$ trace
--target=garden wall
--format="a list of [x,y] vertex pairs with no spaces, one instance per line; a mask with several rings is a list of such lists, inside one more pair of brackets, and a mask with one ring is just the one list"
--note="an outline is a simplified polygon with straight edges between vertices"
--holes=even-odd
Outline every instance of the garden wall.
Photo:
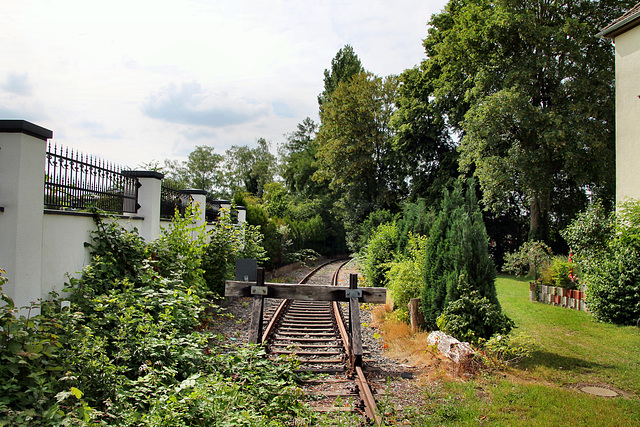
[[532,281],[530,284],[530,300],[533,302],[539,302],[581,311],[587,311],[585,299],[585,292],[581,290],[573,290],[560,287],[541,285]]
[[[51,291],[61,292],[68,274],[74,275],[89,263],[89,250],[84,243],[90,241],[90,232],[96,229],[91,213],[68,210],[56,210],[44,209],[44,195],[46,143],[53,135],[51,131],[22,120],[0,120],[0,268],[5,270],[8,281],[3,290],[19,307],[41,298],[46,298]],[[114,216],[115,220],[126,229],[137,228],[144,240],[154,240],[160,233],[162,227],[170,226],[171,222],[160,219],[160,209],[162,174],[149,171],[128,171],[138,179],[138,208],[136,213]],[[206,206],[206,193],[200,190],[190,190],[189,194],[191,202],[202,207]],[[194,222],[194,226],[206,224],[204,208]],[[244,221],[245,212],[240,211],[239,221]]]

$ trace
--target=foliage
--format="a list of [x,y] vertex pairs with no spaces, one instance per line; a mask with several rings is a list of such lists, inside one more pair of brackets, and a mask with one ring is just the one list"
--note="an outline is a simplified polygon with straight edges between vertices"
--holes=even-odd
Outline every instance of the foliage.
[[[70,278],[67,289],[70,308],[60,311],[60,300],[36,304],[31,310],[39,309],[41,314],[30,316],[16,316],[13,301],[2,293],[4,305],[0,307],[0,382],[0,425],[200,425],[205,417],[209,426],[228,423],[252,425],[281,425],[290,422],[296,416],[308,417],[299,400],[300,393],[295,384],[295,362],[275,364],[263,358],[264,353],[254,348],[234,350],[219,347],[217,341],[199,332],[208,321],[203,312],[205,292],[200,261],[207,245],[203,228],[193,227],[192,216],[184,218],[177,217],[155,242],[143,243],[134,231],[127,231],[108,221],[96,217],[97,229],[92,236],[93,259],[80,278]],[[245,234],[244,247],[237,249],[237,253],[244,256],[260,250],[253,236]],[[121,257],[124,248],[131,258]],[[0,275],[0,286],[7,280]]]
[[551,225],[561,228],[565,223],[550,224],[551,220],[568,221],[562,212],[580,209],[587,204],[586,191],[611,200],[614,186],[613,77],[614,60],[611,43],[596,37],[598,30],[620,16],[628,5],[618,0],[599,2],[551,2],[532,0],[525,2],[480,0],[472,2],[450,1],[442,12],[431,17],[429,34],[424,43],[427,58],[421,66],[429,77],[424,84],[434,87],[431,93],[435,106],[447,120],[450,127],[461,133],[460,164],[465,171],[474,173],[482,190],[484,203],[498,212],[515,200],[520,210],[529,211],[531,239],[550,240]]
[[472,180],[465,192],[462,180],[458,180],[452,191],[445,193],[441,208],[435,221],[431,227],[425,250],[425,282],[421,292],[422,307],[426,326],[430,328],[436,327],[436,320],[448,304],[459,298],[459,279],[463,274],[472,290],[476,290],[494,304],[498,305],[494,282],[496,275],[495,267],[488,253],[488,240],[475,195],[475,186]]
[[234,204],[245,206],[247,210],[247,223],[257,228],[263,236],[262,245],[266,254],[264,261],[264,267],[268,269],[278,268],[282,263],[287,250],[291,245],[291,241],[289,238],[289,230],[287,226],[281,219],[269,217],[267,210],[260,202],[258,198],[252,196],[246,193],[238,193],[234,198]]
[[258,138],[256,142],[257,147],[251,148],[248,146],[233,146],[225,152],[225,164],[227,169],[224,176],[228,189],[227,197],[242,191],[245,191],[255,196],[261,197],[264,189],[264,185],[272,182],[276,171],[276,158],[270,151],[270,143],[263,138]]
[[524,359],[531,357],[532,353],[538,349],[538,345],[530,335],[522,332],[514,335],[510,335],[496,334],[492,336],[487,340],[480,340],[479,343],[489,365],[498,368],[504,368],[505,366],[515,364]]
[[371,237],[359,257],[362,273],[366,282],[370,286],[382,287],[386,286],[388,278],[385,275],[389,268],[389,263],[393,260],[394,254],[394,250],[397,244],[397,231],[395,223],[386,223],[378,226],[375,232]]
[[574,251],[581,270],[583,281],[587,288],[587,303],[590,311],[597,319],[624,325],[635,324],[640,315],[640,232],[640,203],[636,200],[628,200],[620,204],[617,214],[610,216],[604,212],[602,205],[596,204],[576,218],[563,234]]
[[166,174],[165,178],[175,183],[180,188],[188,188],[205,190],[216,197],[220,197],[224,191],[224,187],[223,170],[222,165],[224,158],[221,154],[215,153],[215,148],[210,146],[196,146],[194,150],[188,155],[188,160],[182,162],[167,160],[165,162],[165,167],[160,170]]
[[58,322],[35,313],[42,308],[40,304],[32,304],[28,309],[28,315],[18,315],[19,308],[15,306],[13,300],[2,292],[2,286],[8,281],[0,268],[0,297],[2,304],[0,311],[0,426],[9,423],[16,425],[44,425],[43,421],[47,416],[52,401],[57,393],[63,390],[63,385],[57,380],[61,376],[64,360],[60,350],[62,346],[58,338],[63,326]]
[[323,194],[325,190],[314,182],[311,178],[317,169],[314,164],[316,153],[315,137],[319,126],[311,119],[307,117],[303,121],[297,125],[297,130],[291,133],[286,135],[287,142],[278,148],[281,161],[281,175],[284,179],[287,187],[291,192],[297,195],[303,195],[307,197],[311,197]]
[[254,346],[238,348],[230,353],[212,356],[208,363],[212,372],[208,375],[195,374],[186,379],[153,402],[146,414],[132,420],[142,425],[155,426],[198,425],[213,425],[278,426],[288,424],[296,415],[307,419],[310,415],[299,399],[301,392],[294,382],[293,369],[297,366],[294,361],[281,360],[278,365],[265,357],[264,350]]
[[503,270],[518,275],[528,275],[535,280],[539,280],[542,268],[550,263],[552,258],[552,252],[548,245],[540,241],[531,240],[526,242],[515,252],[506,255]]
[[402,210],[397,221],[398,234],[399,236],[397,250],[398,254],[404,254],[408,245],[410,240],[410,236],[428,236],[432,225],[434,223],[436,215],[433,210],[428,209],[427,203],[425,199],[418,199],[415,203],[407,202],[403,205]]
[[386,275],[388,284],[389,293],[397,308],[401,311],[406,311],[410,299],[420,297],[420,292],[424,279],[426,262],[424,258],[426,254],[425,248],[427,241],[427,236],[415,236],[410,234],[406,255],[399,255],[397,259],[392,262]]
[[432,93],[433,89],[429,76],[421,66],[403,71],[399,78],[401,83],[396,98],[397,109],[392,116],[390,123],[395,132],[393,143],[396,150],[403,154],[405,169],[404,173],[410,185],[409,192],[409,200],[423,199],[429,207],[437,205],[442,200],[442,189],[451,186],[458,175],[458,154],[455,144],[446,128],[444,119],[434,106]]
[[364,71],[360,60],[354,51],[352,46],[347,44],[337,52],[336,56],[331,60],[331,70],[324,69],[324,90],[318,97],[318,102],[321,108],[329,99],[340,83],[349,81],[354,76]]
[[588,207],[585,211],[580,213],[576,217],[562,232],[562,236],[573,250],[578,261],[585,261],[601,253],[606,252],[609,244],[613,240],[615,233],[615,217],[611,212],[607,212],[600,201],[596,201]]
[[480,339],[487,339],[496,334],[508,334],[515,326],[514,322],[501,312],[500,306],[494,303],[469,286],[465,277],[461,276],[457,293],[461,296],[458,299],[448,304],[436,322],[439,329],[461,341],[465,341],[473,343],[478,343]]
[[208,291],[218,296],[224,295],[224,285],[226,280],[232,280],[235,276],[235,261],[239,258],[257,259],[258,263],[264,262],[267,256],[262,244],[263,237],[258,226],[251,225],[247,223],[235,224],[228,209],[222,209],[218,221],[213,224],[212,230],[208,232],[209,240],[202,258],[206,287]]
[[398,83],[395,77],[380,78],[365,72],[353,76],[348,82],[341,82],[322,106],[320,114],[322,122],[315,141],[317,147],[316,164],[318,168],[312,178],[318,182],[326,183],[339,199],[336,206],[347,231],[351,231],[372,212],[379,209],[395,210],[405,193],[406,184],[402,166],[403,158],[392,146],[392,132],[389,122],[394,109],[394,104]]
[[383,224],[393,222],[393,217],[390,211],[385,209],[380,209],[370,213],[365,220],[360,223],[356,229],[349,233],[348,239],[348,243],[351,250],[356,252],[365,248],[371,238],[376,232],[378,227]]
[[570,257],[560,256],[554,256],[548,268],[551,281],[550,285],[570,289],[578,289],[578,283],[575,271],[576,267],[573,261]]

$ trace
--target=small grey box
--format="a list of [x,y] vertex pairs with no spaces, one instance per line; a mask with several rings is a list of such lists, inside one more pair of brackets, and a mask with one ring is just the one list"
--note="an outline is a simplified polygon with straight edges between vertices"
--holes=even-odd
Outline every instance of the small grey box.
[[348,298],[361,298],[363,294],[361,289],[348,289],[346,290],[345,291],[345,297]]
[[257,282],[257,259],[236,259],[235,278],[236,281],[240,281]]

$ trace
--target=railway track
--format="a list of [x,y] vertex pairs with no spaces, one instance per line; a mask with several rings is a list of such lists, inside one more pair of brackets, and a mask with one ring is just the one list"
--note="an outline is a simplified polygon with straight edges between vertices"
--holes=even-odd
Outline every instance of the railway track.
[[[284,299],[264,311],[264,323],[267,325],[261,339],[272,358],[284,355],[296,355],[301,365],[301,370],[323,375],[304,383],[305,393],[313,399],[310,403],[317,411],[348,411],[363,414],[377,425],[381,423],[372,391],[362,367],[362,350],[358,359],[354,355],[353,346],[348,319],[350,319],[348,304],[334,301],[309,301]],[[326,284],[326,278],[315,279],[328,269],[334,269],[330,285],[337,286],[340,270],[349,260],[327,262],[309,273],[299,284]],[[360,328],[359,317],[352,327]]]

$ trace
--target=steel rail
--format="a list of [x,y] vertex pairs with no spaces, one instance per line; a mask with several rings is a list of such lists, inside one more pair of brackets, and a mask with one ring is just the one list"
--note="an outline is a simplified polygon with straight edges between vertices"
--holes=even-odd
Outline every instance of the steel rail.
[[[333,301],[331,305],[332,314],[347,358],[347,376],[353,375],[359,397],[363,405],[365,415],[376,425],[381,425],[382,423],[373,394],[361,366],[353,366],[352,349],[349,332],[343,318],[340,303]],[[274,311],[262,337],[262,342],[267,344],[267,339],[271,336],[275,334],[277,326],[291,305],[291,300],[283,300]],[[342,260],[338,260],[330,260],[321,264],[306,275],[298,284],[305,284],[321,269],[333,263],[343,261],[333,273],[331,281],[332,286],[338,285],[340,271],[351,259]],[[312,352],[308,352],[304,351],[291,351],[292,353],[308,355],[315,354]],[[301,344],[297,347],[315,347]]]

